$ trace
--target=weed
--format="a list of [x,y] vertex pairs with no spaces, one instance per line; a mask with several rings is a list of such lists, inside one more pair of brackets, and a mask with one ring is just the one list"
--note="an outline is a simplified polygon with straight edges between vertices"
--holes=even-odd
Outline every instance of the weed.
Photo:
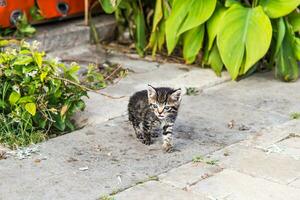
[[218,160],[209,160],[205,158],[202,156],[196,156],[194,157],[193,157],[192,161],[193,163],[197,163],[202,162],[210,165],[214,165],[217,164]]
[[199,90],[197,88],[191,87],[187,87],[186,90],[186,95],[191,96],[195,96],[199,94]]
[[192,161],[195,163],[201,162],[205,161],[204,160],[203,156],[197,156],[193,157]]
[[298,112],[294,112],[290,114],[290,118],[293,119],[299,119],[300,117],[300,113]]

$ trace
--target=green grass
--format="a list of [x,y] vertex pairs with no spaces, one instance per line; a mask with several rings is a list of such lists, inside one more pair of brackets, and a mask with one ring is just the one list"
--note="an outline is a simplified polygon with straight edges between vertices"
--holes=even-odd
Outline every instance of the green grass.
[[199,90],[197,88],[193,87],[187,87],[186,90],[186,95],[189,96],[195,96],[199,94]]
[[298,112],[294,112],[290,114],[290,118],[293,119],[299,119],[300,117],[300,113]]
[[194,156],[192,160],[193,163],[197,163],[201,162],[211,165],[216,165],[218,162],[218,160],[209,160],[200,155],[201,156]]
[[3,114],[0,114],[0,143],[10,148],[14,149],[36,143],[44,141],[46,138],[46,134],[39,130],[36,130],[31,127],[27,127],[26,124],[28,123],[23,123],[17,122],[19,121],[14,118],[10,118],[10,117]]

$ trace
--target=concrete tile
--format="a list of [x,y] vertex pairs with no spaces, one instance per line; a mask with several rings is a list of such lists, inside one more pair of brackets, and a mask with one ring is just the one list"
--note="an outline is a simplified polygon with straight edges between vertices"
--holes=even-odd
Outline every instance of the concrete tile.
[[264,152],[261,150],[245,147],[241,145],[233,145],[215,153],[211,157],[211,159],[219,160],[218,165],[223,168],[229,169],[233,169],[240,172],[253,176],[269,180],[275,182],[283,184],[287,184],[294,180],[298,177],[300,177],[300,160],[296,160],[287,155],[283,155],[279,153],[272,153]]
[[150,181],[136,186],[135,186],[116,195],[115,194],[115,199],[118,200],[142,200],[140,199],[147,200],[158,200],[156,199],[165,200],[207,200],[209,199],[200,194],[193,194],[192,192],[188,192],[169,185],[167,184],[155,181]]
[[163,182],[177,187],[182,189],[196,183],[197,182],[201,180],[211,176],[221,171],[223,169],[219,167],[202,163],[191,163],[193,162],[189,163],[173,169],[163,174],[159,175],[159,180]]
[[190,187],[192,192],[204,194],[212,199],[242,200],[257,200],[255,199],[264,200],[287,200],[285,199],[294,200],[298,200],[300,195],[300,190],[284,185],[267,181],[267,180],[250,176],[230,169],[226,169],[221,172],[200,182],[194,186]]

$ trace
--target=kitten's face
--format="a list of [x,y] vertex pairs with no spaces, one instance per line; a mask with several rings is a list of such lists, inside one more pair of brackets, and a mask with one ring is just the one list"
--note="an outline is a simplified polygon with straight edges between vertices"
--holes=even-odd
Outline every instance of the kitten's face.
[[177,89],[175,90],[168,88],[155,88],[149,85],[148,88],[148,98],[149,104],[155,115],[160,119],[164,119],[173,114],[176,113],[180,105],[181,99],[181,89]]

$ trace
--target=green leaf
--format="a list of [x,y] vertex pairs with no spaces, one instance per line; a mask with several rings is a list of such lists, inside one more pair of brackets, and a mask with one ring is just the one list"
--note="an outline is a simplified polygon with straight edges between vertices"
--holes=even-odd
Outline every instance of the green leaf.
[[114,12],[118,7],[118,6],[122,0],[99,0],[100,3],[102,7],[105,12],[110,14]]
[[278,22],[277,23],[277,30],[276,43],[275,52],[275,56],[277,55],[282,44],[283,38],[284,40],[285,33],[286,31],[284,22],[283,18],[279,18]]
[[207,21],[207,25],[208,41],[208,50],[210,50],[211,49],[214,42],[215,38],[217,35],[219,31],[221,24],[223,23],[222,18],[223,17],[226,10],[222,5],[217,4],[215,11],[211,18]]
[[34,100],[34,98],[30,96],[23,96],[25,97],[21,97],[18,102],[18,104],[25,103],[32,103]]
[[157,29],[158,24],[161,20],[163,17],[162,1],[163,0],[156,0],[155,9],[153,20],[152,28],[152,32],[155,32]]
[[223,67],[223,63],[219,53],[219,51],[216,43],[215,42],[209,54],[207,63],[215,72],[217,76],[221,76],[221,74]]
[[20,98],[21,97],[20,94],[14,91],[10,94],[9,99],[9,101],[11,105],[15,105]]
[[184,32],[200,25],[206,21],[207,21],[210,16],[212,15],[216,5],[217,0],[208,0],[210,1],[204,0],[194,0],[192,1],[185,1],[187,2],[192,2],[188,13],[183,23],[178,31],[177,35],[179,35]]
[[231,8],[227,10],[223,18],[223,22],[221,26],[217,37],[217,41],[218,47],[223,63],[233,79],[235,80],[239,74],[241,67],[242,69],[241,74],[245,73],[260,59],[265,55],[270,45],[271,40],[272,36],[272,28],[271,23],[269,19],[265,14],[260,6],[253,8],[245,8],[239,5],[235,4]]
[[294,40],[294,36],[292,28],[287,22],[285,22],[286,32],[280,49],[276,58],[275,73],[277,78],[280,78],[281,80],[288,81],[293,81],[297,80],[298,76],[298,65],[294,52],[293,48]]
[[[155,11],[153,24],[155,24],[155,30],[153,26],[152,32],[150,36],[149,42],[146,48],[146,49],[151,48],[152,48],[152,56],[154,57],[156,53],[157,49],[160,50],[162,49],[163,45],[165,42],[165,20],[167,17],[169,12],[167,10],[165,4],[162,4],[161,7],[163,8],[156,8],[156,10]],[[162,16],[165,19],[161,20],[162,19],[160,14],[156,14],[156,13],[158,9],[160,13],[160,9],[163,9],[161,10],[162,14]],[[157,1],[156,5],[157,7],[157,3],[162,0]],[[159,16],[155,17],[157,15]],[[162,3],[164,2],[160,2]]]
[[40,69],[42,66],[42,54],[38,52],[34,52],[33,55],[34,60]]
[[34,103],[27,103],[25,106],[26,111],[27,111],[33,116],[35,116],[36,112],[36,104]]
[[8,40],[4,40],[0,39],[0,47],[3,47],[8,45],[9,43],[9,41]]
[[295,56],[298,61],[300,60],[300,38],[295,37],[295,41],[293,47],[294,52]]
[[240,0],[226,0],[225,3],[225,7],[230,7],[235,4],[239,4],[240,2]]
[[54,125],[58,130],[63,131],[66,129],[65,116],[62,117],[60,114],[55,115],[53,116],[55,121]]
[[266,14],[271,18],[276,18],[284,16],[290,13],[300,5],[300,0],[260,0],[259,3],[263,8]]
[[177,33],[188,12],[188,11],[190,8],[190,3],[188,3],[193,1],[179,0],[174,0],[173,3],[172,9],[170,15],[166,21],[166,40],[167,44],[168,54],[171,54],[175,47],[179,38],[178,34]]
[[200,26],[194,28],[184,33],[183,38],[183,56],[187,64],[193,63],[195,60],[202,46],[204,37],[204,29],[205,31],[204,25],[200,25]]
[[0,99],[0,108],[2,108],[2,109],[6,107],[6,102]]
[[135,23],[136,27],[135,34],[135,46],[137,51],[140,56],[143,56],[144,54],[144,50],[146,46],[146,27],[145,22],[144,15],[142,10],[138,9],[136,12],[135,17]]
[[48,73],[46,72],[42,72],[40,75],[40,79],[43,83],[44,81],[44,80],[46,77]]
[[25,66],[29,64],[33,61],[33,58],[31,56],[21,55],[23,56],[18,56],[13,63],[13,66],[18,65],[25,65]]
[[69,120],[67,119],[65,123],[68,128],[70,131],[74,131],[76,128],[74,124]]
[[300,13],[299,13],[295,11],[296,12],[291,13],[288,17],[290,23],[293,28],[294,33],[295,32],[299,32],[300,30]]
[[166,21],[166,38],[168,53],[171,54],[175,47],[181,34],[186,31],[198,26],[205,22],[212,14],[215,8],[216,0],[212,0],[208,1],[204,0],[192,0],[188,1],[182,0],[174,0],[172,6],[171,14]]

